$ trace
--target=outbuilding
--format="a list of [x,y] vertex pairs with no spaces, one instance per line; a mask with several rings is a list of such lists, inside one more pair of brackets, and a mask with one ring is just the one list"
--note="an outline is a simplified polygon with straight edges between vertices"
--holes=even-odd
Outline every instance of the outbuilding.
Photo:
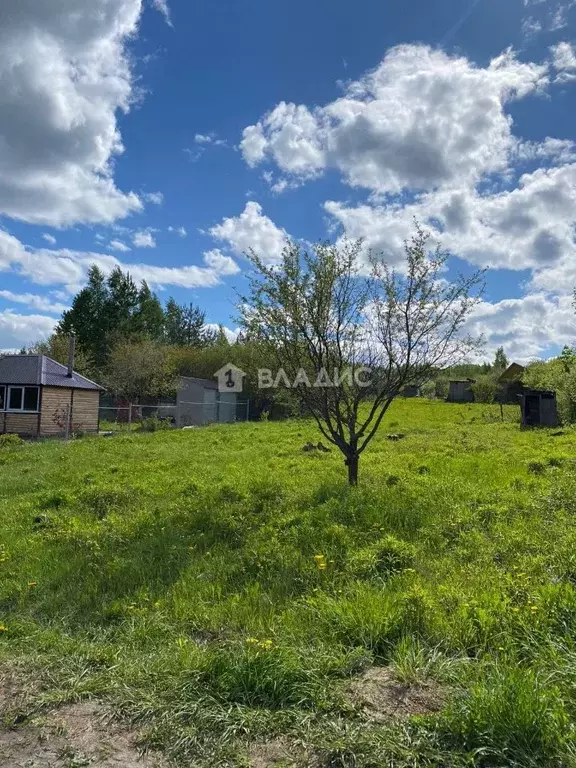
[[523,427],[556,427],[559,423],[557,408],[556,393],[553,391],[530,389],[524,389],[521,398],[521,419]]
[[469,403],[474,402],[475,398],[474,393],[470,386],[475,383],[475,379],[468,379],[464,380],[451,380],[449,383],[449,390],[447,400],[449,402],[460,402]]
[[75,372],[72,365],[65,366],[45,355],[7,355],[0,358],[0,433],[13,433],[25,437],[39,437],[66,436],[74,432],[97,433],[99,426],[99,407],[100,393],[104,390],[101,386]]
[[224,423],[236,421],[237,392],[220,392],[217,383],[210,380],[192,377],[181,377],[177,398],[177,427],[198,426],[213,423]]

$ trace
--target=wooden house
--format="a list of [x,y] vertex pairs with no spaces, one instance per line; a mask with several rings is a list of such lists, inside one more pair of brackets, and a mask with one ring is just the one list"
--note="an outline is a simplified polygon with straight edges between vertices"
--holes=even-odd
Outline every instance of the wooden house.
[[65,366],[44,355],[7,355],[0,358],[0,433],[13,433],[25,437],[66,436],[74,432],[97,433],[99,426],[99,401],[103,387],[73,371],[73,352],[71,353],[72,364]]

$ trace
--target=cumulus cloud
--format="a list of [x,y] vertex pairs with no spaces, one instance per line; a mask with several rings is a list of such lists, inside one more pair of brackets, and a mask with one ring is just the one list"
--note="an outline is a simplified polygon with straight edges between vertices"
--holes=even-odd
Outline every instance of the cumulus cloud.
[[20,314],[11,310],[0,311],[0,350],[16,350],[26,345],[47,337],[53,332],[57,321],[54,317],[34,314],[28,315]]
[[277,227],[271,219],[263,214],[262,207],[254,201],[249,201],[240,215],[236,217],[225,218],[220,224],[211,228],[210,233],[213,237],[228,244],[236,254],[240,255],[252,249],[262,258],[264,262],[270,264],[278,261],[288,237],[286,231]]
[[512,136],[512,121],[506,110],[507,103],[540,90],[547,84],[547,65],[520,62],[511,50],[499,56],[486,67],[478,67],[463,57],[455,57],[423,45],[402,45],[390,50],[377,68],[360,79],[349,84],[344,96],[322,107],[314,108],[282,102],[256,124],[245,128],[240,146],[246,161],[251,167],[270,160],[285,174],[301,178],[315,177],[330,166],[339,169],[347,183],[379,193],[394,194],[406,189],[428,190],[448,185],[476,182],[488,174],[505,170],[517,140]]
[[557,82],[567,82],[576,80],[576,49],[571,43],[565,42],[561,42],[556,45],[551,47],[553,65],[557,72]]
[[403,242],[413,230],[413,221],[415,217],[425,224],[446,249],[475,265],[517,270],[532,269],[549,269],[563,257],[575,257],[574,228],[576,224],[576,164],[572,163],[558,168],[540,169],[522,176],[516,188],[490,195],[466,187],[423,195],[411,204],[362,205],[351,208],[332,200],[325,204],[326,211],[338,221],[352,238],[365,237],[367,247],[383,253],[393,263],[401,263],[403,259]]
[[232,258],[223,254],[219,249],[212,249],[204,254],[203,260],[207,267],[211,268],[217,273],[221,275],[232,275],[237,274],[240,270],[240,268]]
[[123,242],[119,240],[113,240],[109,243],[109,247],[113,250],[121,252],[127,252],[131,250],[129,246],[128,246]]
[[186,288],[211,287],[221,284],[223,277],[236,273],[233,260],[212,251],[205,255],[204,266],[191,265],[179,267],[167,267],[137,263],[126,263],[109,254],[76,251],[65,249],[56,250],[27,248],[14,236],[0,230],[0,272],[14,272],[38,285],[47,286],[63,286],[68,293],[75,293],[81,288],[85,281],[88,269],[93,264],[97,264],[106,274],[116,267],[129,272],[136,281],[146,280],[153,287],[176,286]]
[[185,238],[187,237],[187,231],[183,226],[175,228],[176,227],[169,226],[168,229],[169,232],[178,234],[180,237]]
[[156,242],[151,232],[149,231],[139,231],[133,234],[133,243],[135,247],[142,248],[156,248]]
[[42,238],[51,245],[55,245],[57,241],[56,238],[52,235],[48,233],[42,233]]
[[486,341],[485,356],[491,358],[499,346],[503,346],[509,358],[521,363],[526,363],[546,353],[551,344],[561,346],[574,344],[574,311],[571,305],[571,296],[550,296],[544,293],[537,293],[516,299],[507,299],[496,303],[482,302],[476,306],[471,316],[466,329],[476,336],[483,335]]
[[141,10],[141,0],[58,0],[27,1],[3,0],[0,30],[0,114],[0,213],[23,221],[60,227],[79,222],[110,222],[142,208],[138,195],[118,190],[113,179],[113,158],[124,150],[115,115],[118,110],[128,111],[133,95],[132,77],[125,44],[135,34]]
[[30,308],[53,314],[59,315],[63,312],[69,309],[69,305],[53,301],[51,298],[29,293],[15,293],[8,290],[0,290],[0,298],[8,302],[23,304]]
[[157,205],[162,205],[163,201],[164,201],[164,197],[162,192],[152,192],[150,193],[146,193],[141,196],[147,202]]

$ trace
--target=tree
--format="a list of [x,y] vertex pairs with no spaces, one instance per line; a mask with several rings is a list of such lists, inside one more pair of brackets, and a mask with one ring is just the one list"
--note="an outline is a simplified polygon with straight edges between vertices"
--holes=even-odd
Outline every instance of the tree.
[[[69,336],[65,336],[61,334],[54,333],[44,341],[39,342],[22,351],[23,353],[30,354],[43,354],[64,365],[68,364],[70,340]],[[91,368],[88,358],[80,346],[77,341],[75,348],[75,356],[74,369],[79,373],[90,378],[94,378],[95,373]]]
[[164,313],[161,305],[144,280],[138,288],[129,274],[116,267],[107,278],[97,266],[93,265],[89,270],[87,285],[74,297],[71,309],[64,312],[57,328],[57,335],[66,336],[75,332],[79,346],[89,358],[91,366],[97,370],[105,369],[112,348],[119,340],[130,338],[136,340],[146,338],[161,340],[164,332]]
[[495,359],[493,364],[493,368],[497,371],[502,372],[509,367],[509,361],[506,355],[502,346],[500,346],[497,350],[495,355]]
[[199,307],[195,307],[192,303],[187,306],[179,304],[171,297],[166,304],[164,321],[165,325],[165,337],[168,344],[176,346],[192,346],[199,347],[204,345],[208,339],[205,328],[205,314]]
[[123,340],[116,344],[110,355],[105,382],[108,388],[117,395],[122,397],[131,402],[137,402],[143,397],[159,397],[173,392],[177,386],[177,377],[167,348],[149,339],[145,339],[138,342]]
[[[250,337],[262,339],[306,411],[312,415],[322,435],[343,454],[350,485],[357,485],[360,457],[376,433],[388,408],[406,384],[420,384],[429,378],[433,370],[461,360],[478,346],[478,340],[463,335],[463,325],[476,301],[482,285],[482,272],[448,283],[444,273],[447,256],[439,250],[428,254],[428,235],[417,226],[416,234],[405,246],[406,257],[405,274],[399,274],[388,266],[381,257],[371,257],[371,273],[364,277],[357,268],[362,254],[362,241],[347,242],[341,247],[325,243],[316,245],[310,253],[293,242],[285,247],[280,265],[269,268],[254,251],[248,255],[256,273],[249,278],[249,294],[240,298],[239,308],[242,324]],[[281,380],[278,373],[273,381],[271,376],[261,384],[277,384]]]

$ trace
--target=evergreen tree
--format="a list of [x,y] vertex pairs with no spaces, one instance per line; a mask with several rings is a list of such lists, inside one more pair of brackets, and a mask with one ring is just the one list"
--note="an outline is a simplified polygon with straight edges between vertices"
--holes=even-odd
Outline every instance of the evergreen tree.
[[495,359],[492,367],[496,370],[505,371],[509,366],[509,361],[506,355],[502,346],[500,346],[496,352]]
[[200,308],[193,305],[180,305],[171,297],[167,302],[164,317],[165,338],[167,343],[174,346],[202,346],[206,345],[205,314]]

